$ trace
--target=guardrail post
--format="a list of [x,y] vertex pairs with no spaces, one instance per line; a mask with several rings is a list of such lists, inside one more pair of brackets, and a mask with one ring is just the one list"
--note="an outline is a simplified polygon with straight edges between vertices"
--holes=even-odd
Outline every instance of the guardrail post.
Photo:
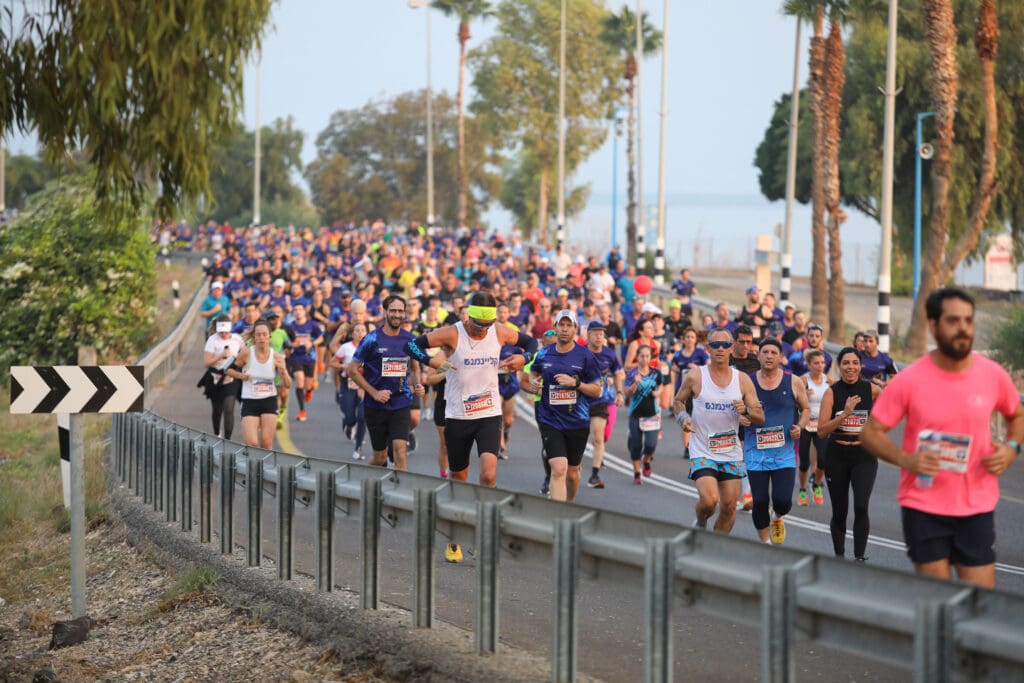
[[762,680],[766,683],[788,683],[796,680],[793,650],[796,587],[795,572],[792,568],[781,566],[763,567],[762,574]]
[[120,440],[122,420],[123,414],[114,414],[112,417],[111,427],[112,439],[112,454],[115,467],[115,474],[120,478],[121,472],[120,449]]
[[432,628],[435,602],[435,573],[434,568],[436,517],[436,490],[416,488],[414,492],[415,563],[414,570],[414,596],[413,625],[417,628]]
[[317,590],[321,592],[332,592],[334,579],[334,539],[335,517],[334,512],[336,492],[336,474],[331,471],[317,471],[316,488],[317,526],[316,544],[314,548]]
[[181,477],[181,530],[187,532],[192,531],[193,517],[193,507],[192,503],[193,497],[196,445],[195,441],[186,437],[181,437],[184,439],[181,450],[182,458],[180,471]]
[[382,485],[379,479],[367,479],[362,481],[360,506],[362,525],[362,562],[360,576],[360,596],[361,608],[365,610],[377,610],[379,605],[380,569],[380,516],[382,504]]
[[141,466],[143,455],[144,445],[145,423],[141,417],[136,420],[133,438],[131,473],[131,488],[136,498],[140,495],[142,490],[141,479]]
[[154,504],[155,500],[156,476],[156,457],[158,426],[151,422],[147,440],[146,457],[145,465],[146,467],[146,476],[145,480],[146,488],[144,502],[148,504]]
[[555,594],[553,627],[552,680],[556,683],[568,683],[575,681],[577,670],[577,653],[578,635],[577,612],[577,588],[579,573],[579,562],[581,526],[578,520],[558,519],[555,524],[554,549],[554,590]]
[[152,503],[152,464],[153,434],[155,427],[151,422],[147,421],[145,426],[142,457],[142,493],[143,503],[148,505]]
[[200,543],[209,543],[212,535],[212,486],[214,462],[212,446],[203,444],[200,448],[199,476],[200,498]]
[[914,642],[914,674],[913,679],[915,683],[946,683],[952,679],[953,665],[953,645],[952,622],[946,605],[941,602],[927,602],[916,605],[916,622]]
[[294,524],[295,489],[296,480],[295,467],[291,465],[279,465],[277,474],[278,528],[277,556],[278,578],[284,580],[291,580],[293,576],[293,546]]
[[231,555],[233,550],[233,528],[234,490],[236,475],[236,466],[234,453],[225,451],[220,454],[220,552],[225,555]]
[[167,513],[167,522],[178,522],[178,471],[181,461],[181,440],[174,431],[168,431],[167,436],[167,498],[164,502],[164,509]]
[[477,562],[477,581],[478,587],[475,631],[476,637],[476,650],[478,654],[492,653],[496,652],[499,638],[499,624],[498,567],[500,544],[500,517],[498,504],[491,501],[478,501],[477,508],[476,542],[478,551]]
[[154,434],[155,445],[154,454],[153,501],[153,507],[155,512],[163,512],[164,503],[165,475],[166,449],[166,427],[159,427]]
[[673,657],[672,608],[675,567],[675,556],[673,543],[668,539],[659,538],[647,540],[647,553],[644,580],[646,609],[645,638],[644,680],[648,683],[662,682],[667,683],[673,679]]
[[247,564],[251,567],[260,566],[262,553],[262,505],[263,483],[263,465],[261,461],[253,459],[251,455],[247,463],[248,532],[247,551]]

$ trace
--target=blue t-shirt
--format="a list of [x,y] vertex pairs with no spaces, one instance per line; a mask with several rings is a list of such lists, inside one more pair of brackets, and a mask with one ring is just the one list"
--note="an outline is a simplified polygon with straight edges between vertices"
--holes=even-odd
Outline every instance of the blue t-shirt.
[[[520,385],[517,372],[513,372],[499,371],[498,377],[499,385],[499,392],[503,399],[507,399],[515,396],[520,391]],[[523,349],[514,345],[502,345],[499,355],[499,360],[502,361],[511,356],[523,353]]]
[[368,394],[364,398],[365,406],[376,409],[395,410],[411,407],[413,396],[410,384],[407,379],[410,360],[404,346],[415,338],[410,332],[403,330],[392,336],[384,333],[382,329],[377,329],[370,332],[365,336],[353,355],[353,359],[363,364],[363,374],[368,383],[377,390],[391,390],[391,396],[387,404],[381,404]]
[[692,280],[685,282],[681,279],[677,279],[672,283],[671,288],[676,295],[680,297],[691,297],[694,289],[695,289],[695,284]]
[[770,391],[762,389],[756,378],[756,373],[751,373],[751,379],[765,413],[765,422],[760,425],[753,425],[744,429],[744,445],[745,463],[748,470],[762,471],[792,468],[796,465],[794,443],[790,434],[795,415],[792,385],[793,375],[785,371],[778,387]]
[[588,398],[590,405],[609,405],[615,402],[616,395],[614,381],[614,375],[623,368],[613,350],[606,346],[599,353],[594,354],[602,380],[602,394],[596,398]]
[[[805,354],[807,349],[793,352],[790,356],[787,370],[791,372],[796,376],[802,376],[808,373],[809,369],[805,361]],[[822,348],[825,360],[825,366],[824,373],[828,374],[832,364],[832,356]]]
[[685,354],[685,349],[676,352],[672,358],[671,362],[679,371],[678,377],[675,386],[675,390],[678,391],[682,383],[682,379],[688,371],[690,363],[700,366],[706,365],[710,359],[709,355],[705,349],[699,346],[695,346],[693,353],[689,355]]
[[300,341],[306,339],[311,343],[315,343],[316,340],[321,338],[323,333],[318,323],[308,318],[305,323],[301,324],[293,321],[290,326],[295,334],[295,338],[292,351],[290,358],[293,362],[301,364],[310,364],[316,362],[317,356],[317,352],[315,347],[306,348]]
[[652,417],[660,413],[660,408],[656,397],[656,393],[660,387],[670,382],[670,378],[663,375],[659,369],[651,369],[646,376],[639,376],[639,368],[633,368],[627,372],[625,383],[628,387],[637,382],[638,375],[640,378],[638,387],[631,397],[629,407],[629,416],[644,417]]
[[542,396],[537,408],[537,417],[539,422],[559,430],[570,430],[589,429],[590,421],[589,401],[573,387],[560,387],[554,378],[559,374],[566,374],[578,378],[581,383],[592,383],[598,381],[601,376],[597,361],[593,353],[584,346],[574,344],[572,349],[564,353],[557,350],[557,344],[541,348],[534,360],[531,370],[541,375],[543,380]]
[[879,375],[882,379],[887,380],[891,375],[895,375],[897,371],[891,357],[886,353],[879,351],[876,356],[872,358],[865,352],[860,353],[862,364],[861,378],[868,381]]

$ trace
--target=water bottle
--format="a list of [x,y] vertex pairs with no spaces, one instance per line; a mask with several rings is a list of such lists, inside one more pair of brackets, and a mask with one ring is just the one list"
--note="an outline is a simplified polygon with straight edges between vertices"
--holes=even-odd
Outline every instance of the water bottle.
[[932,486],[933,482],[933,477],[928,475],[918,474],[916,480],[915,484],[918,489],[928,489]]

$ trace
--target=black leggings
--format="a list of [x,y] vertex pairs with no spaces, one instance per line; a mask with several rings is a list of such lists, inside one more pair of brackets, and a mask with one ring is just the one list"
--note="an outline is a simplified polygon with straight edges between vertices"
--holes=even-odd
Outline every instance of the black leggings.
[[769,505],[780,518],[792,509],[792,497],[795,479],[795,470],[791,467],[781,469],[760,471],[754,470],[747,470],[748,479],[753,499],[752,516],[755,529],[766,529],[770,524]]
[[[212,422],[214,433],[222,436],[230,441],[233,430],[236,395],[235,383],[233,382],[217,387],[215,395],[211,398],[212,408]],[[219,428],[223,419],[223,433]]]
[[842,557],[845,553],[846,522],[849,504],[849,491],[852,484],[854,503],[854,557],[863,558],[870,530],[869,511],[869,502],[878,469],[878,460],[858,446],[843,446],[829,440],[825,472],[832,508],[830,527],[835,555]]
[[799,442],[799,468],[800,472],[808,472],[810,467],[810,449],[813,442],[817,456],[817,465],[819,469],[825,470],[827,442],[827,438],[819,437],[816,432],[811,432],[805,429],[802,429]]

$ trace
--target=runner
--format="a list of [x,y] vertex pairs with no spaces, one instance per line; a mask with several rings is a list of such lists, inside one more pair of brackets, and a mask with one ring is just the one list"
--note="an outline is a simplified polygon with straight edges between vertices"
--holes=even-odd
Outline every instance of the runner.
[[[291,329],[283,326],[283,314],[280,307],[273,307],[264,313],[264,318],[267,322],[271,331],[270,346],[274,351],[287,357],[290,353],[294,334]],[[278,414],[276,427],[277,431],[283,428],[287,416],[288,396],[288,390],[284,386],[279,376],[275,381],[278,392]]]
[[587,330],[587,344],[590,351],[595,355],[602,378],[602,392],[597,398],[589,399],[590,417],[590,441],[592,445],[592,473],[587,483],[589,487],[602,489],[606,486],[600,476],[605,452],[605,446],[612,433],[618,407],[624,405],[623,388],[624,373],[618,359],[612,350],[605,345],[605,327],[598,319],[589,323]]
[[661,413],[657,397],[662,386],[670,384],[670,377],[659,369],[651,368],[652,352],[649,346],[640,346],[637,352],[637,367],[627,373],[625,384],[625,398],[630,399],[628,438],[628,448],[634,471],[633,480],[635,485],[641,485],[641,459],[643,477],[650,477],[652,473],[652,464],[661,429]]
[[[503,424],[501,436],[501,444],[498,456],[503,460],[508,459],[508,452],[511,427],[514,421],[516,397],[520,389],[518,373],[507,369],[500,369],[499,374],[499,391],[502,401],[502,412]],[[497,324],[511,329],[517,332],[520,328],[509,321],[510,311],[509,305],[503,302],[497,305]],[[523,354],[523,349],[513,344],[503,344],[501,350],[499,358],[503,361],[510,356]]]
[[735,318],[736,322],[749,327],[755,339],[760,339],[763,334],[765,326],[770,323],[773,318],[773,310],[761,301],[759,288],[754,284],[745,291],[749,301],[740,309]]
[[538,353],[531,368],[531,385],[535,393],[543,391],[538,407],[538,423],[544,448],[551,471],[550,490],[553,501],[574,502],[580,480],[580,467],[589,434],[590,422],[589,401],[579,399],[579,393],[588,398],[597,398],[602,392],[600,368],[591,350],[576,344],[577,324],[575,316],[570,310],[562,310],[555,316],[556,344],[542,348]]
[[241,394],[242,402],[241,423],[245,444],[272,450],[277,416],[277,392],[274,379],[279,378],[286,392],[291,385],[291,378],[287,370],[284,356],[270,348],[271,331],[268,324],[261,320],[253,325],[253,346],[242,346],[232,365],[227,368],[226,373],[233,378],[242,381]]
[[[989,588],[995,587],[994,514],[999,498],[999,478],[1020,455],[1020,443],[1024,438],[1024,407],[1010,377],[1002,367],[973,350],[975,304],[973,298],[960,288],[941,288],[929,295],[925,305],[929,328],[937,348],[894,377],[876,402],[862,437],[866,448],[875,455],[902,468],[898,493],[908,554],[918,573],[949,580],[954,567],[959,580]],[[1008,420],[1003,443],[993,443],[989,421],[996,410]],[[892,443],[885,432],[906,419],[902,448]]]
[[[807,374],[808,370],[806,362],[806,355],[808,351],[817,349],[822,352],[825,360],[825,375],[830,372],[833,360],[831,355],[824,349],[824,341],[823,328],[816,324],[809,324],[804,338],[807,345],[791,354],[788,366],[793,374],[799,376]],[[793,343],[795,349],[797,344]]]
[[690,278],[690,270],[684,267],[680,272],[680,278],[674,281],[671,286],[672,291],[678,296],[678,300],[681,306],[682,313],[689,317],[693,316],[692,297],[699,295],[695,284]]
[[[735,523],[736,505],[741,489],[740,480],[746,477],[743,451],[738,436],[740,415],[748,415],[751,424],[763,424],[765,418],[750,377],[729,366],[730,351],[733,345],[733,337],[727,329],[716,329],[708,334],[710,364],[688,371],[673,404],[677,419],[685,430],[693,432],[690,444],[691,458],[689,477],[695,482],[699,495],[695,508],[696,514],[695,527],[706,528],[708,519],[719,509],[713,529],[728,534]],[[693,398],[693,417],[686,412],[685,404]]]
[[[542,383],[534,384],[531,380],[531,369],[536,356],[526,364],[519,374],[521,391],[531,394],[533,407],[534,421],[539,426],[539,407],[543,388]],[[545,475],[540,491],[541,495],[550,497],[550,489],[551,469],[542,443],[540,454],[541,460]],[[542,348],[557,343],[557,330],[550,330],[539,340]]]
[[819,350],[811,350],[805,357],[810,372],[800,378],[805,388],[811,413],[809,421],[801,432],[799,447],[799,483],[798,506],[808,506],[807,484],[809,471],[814,469],[809,479],[812,492],[812,498],[815,505],[823,505],[824,466],[828,441],[817,433],[822,398],[833,381],[824,374],[825,361],[823,353]]
[[350,441],[354,441],[354,451],[351,459],[358,460],[362,458],[361,448],[365,437],[366,427],[363,405],[364,401],[364,393],[355,380],[348,377],[343,371],[353,359],[356,350],[367,333],[366,323],[359,323],[352,326],[350,340],[342,344],[329,362],[331,368],[342,372],[337,390],[339,406],[343,414],[343,432]]
[[406,344],[413,340],[413,336],[400,328],[406,316],[406,304],[404,298],[392,294],[383,301],[385,315],[382,327],[368,333],[358,346],[352,360],[345,368],[346,374],[364,390],[364,414],[373,453],[371,465],[386,466],[389,443],[391,444],[396,470],[407,470],[407,446],[413,393],[423,395],[419,365],[414,361],[410,363],[405,351]]
[[[207,385],[207,395],[211,402],[214,435],[219,437],[223,434],[225,439],[230,440],[233,433],[235,400],[239,386],[224,372],[238,354],[244,344],[240,335],[231,332],[232,324],[228,316],[222,315],[215,319],[215,333],[207,339],[204,349],[204,364],[211,376]],[[223,420],[223,431],[220,430]]]
[[295,336],[291,354],[288,359],[290,371],[294,379],[299,411],[296,420],[304,423],[307,419],[305,407],[306,402],[311,401],[316,377],[317,347],[323,343],[323,334],[319,324],[308,317],[305,305],[294,301],[293,306],[294,321],[289,325]]
[[864,348],[861,353],[862,365],[861,377],[877,385],[881,388],[885,388],[889,382],[897,373],[897,369],[891,357],[878,349],[879,338],[876,330],[868,330],[862,333]]
[[[682,348],[673,355],[670,368],[673,391],[678,392],[685,374],[690,370],[707,364],[709,356],[705,349],[697,346],[698,335],[694,328],[689,327],[682,333]],[[691,433],[683,430],[682,434],[684,449],[684,458],[689,458],[689,445]]]
[[[745,427],[744,447],[745,463],[753,497],[752,515],[754,527],[763,543],[783,544],[786,537],[784,517],[791,509],[795,476],[794,443],[811,416],[803,384],[781,369],[782,351],[781,342],[774,338],[765,338],[759,345],[760,370],[753,375],[753,384],[765,416],[763,426],[754,427],[747,415],[739,416],[740,424]],[[800,415],[794,420],[796,410]]]
[[861,446],[861,434],[875,399],[880,391],[879,387],[860,378],[861,366],[860,356],[854,347],[844,347],[837,356],[840,378],[825,392],[821,403],[818,430],[819,437],[829,437],[825,467],[825,474],[833,510],[830,525],[834,551],[836,557],[843,557],[845,552],[846,524],[849,502],[849,492],[852,486],[854,500],[854,558],[864,563],[867,541],[870,530],[869,503],[878,467],[878,461]]
[[[735,340],[729,362],[733,366],[746,375],[751,375],[761,369],[757,354],[750,352],[754,342],[754,337],[751,328],[745,324],[741,324],[736,327],[734,336]],[[753,506],[753,497],[750,488],[750,481],[748,477],[744,477],[741,481],[741,494],[739,504],[744,511],[750,511]],[[742,443],[745,437],[743,424],[739,430],[739,438]]]

